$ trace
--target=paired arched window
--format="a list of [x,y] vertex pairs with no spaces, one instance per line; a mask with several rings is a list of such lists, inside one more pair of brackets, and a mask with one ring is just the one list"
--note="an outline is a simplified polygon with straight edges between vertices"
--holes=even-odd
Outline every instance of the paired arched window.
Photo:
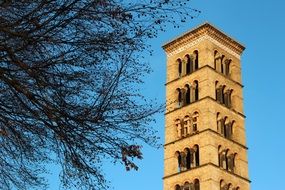
[[216,101],[221,104],[225,105],[226,107],[231,108],[232,104],[232,102],[231,98],[233,90],[229,89],[228,88],[227,90],[225,85],[219,85],[218,81],[216,81]]
[[219,166],[224,169],[231,172],[234,172],[235,166],[235,162],[237,153],[231,153],[229,149],[224,149],[220,146],[219,145],[218,152]]
[[230,76],[230,65],[232,61],[232,60],[227,58],[223,55],[218,52],[219,51],[214,51],[214,64],[215,70],[227,76]]
[[185,148],[184,151],[177,151],[175,154],[177,158],[178,164],[178,172],[186,171],[187,170],[191,170],[189,169],[194,168],[198,166],[199,166],[199,147],[200,146],[196,145],[191,148]]
[[199,84],[197,80],[196,80],[190,85],[191,84],[187,84],[183,87],[185,88],[178,88],[176,89],[177,99],[177,107],[179,108],[183,106],[188,105],[194,102],[199,100]]
[[194,112],[190,117],[190,115],[186,115],[183,119],[176,119],[175,121],[175,125],[177,132],[177,136],[178,138],[182,138],[197,132],[198,130],[198,120],[199,114],[198,112]]
[[192,183],[186,182],[182,185],[177,185],[175,186],[175,190],[200,190],[200,183],[198,179],[195,179]]
[[179,57],[179,59],[176,60],[178,61],[176,61],[178,65],[178,77],[180,78],[182,75],[182,68],[183,66],[182,61]]
[[223,136],[228,139],[231,139],[233,134],[233,128],[235,121],[231,121],[227,118],[229,117],[222,117],[220,113],[217,113],[217,132]]
[[230,183],[227,183],[223,180],[221,180],[220,183],[220,190],[239,190],[241,189],[237,186],[238,187],[233,187],[235,186]]
[[183,60],[179,58],[176,60],[178,67],[178,76],[179,78],[183,76],[183,75],[187,75],[190,74],[195,71],[198,70],[199,66],[199,57],[198,52],[196,49],[191,55],[187,54],[185,56]]

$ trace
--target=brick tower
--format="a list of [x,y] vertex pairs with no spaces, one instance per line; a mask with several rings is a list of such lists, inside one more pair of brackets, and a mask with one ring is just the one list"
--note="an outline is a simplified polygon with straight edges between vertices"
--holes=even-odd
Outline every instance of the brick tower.
[[206,23],[192,30],[164,45],[163,47],[167,55],[166,101],[165,126],[164,167],[164,190],[249,190],[248,164],[247,155],[246,138],[244,122],[245,118],[243,111],[243,97],[242,92],[240,56],[245,48],[239,43],[208,23]]

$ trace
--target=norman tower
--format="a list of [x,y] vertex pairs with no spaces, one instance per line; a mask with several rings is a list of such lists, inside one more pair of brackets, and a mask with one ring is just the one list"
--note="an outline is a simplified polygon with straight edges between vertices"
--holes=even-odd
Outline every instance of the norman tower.
[[210,24],[206,23],[167,43],[163,47],[167,55],[167,70],[166,93],[167,103],[165,117],[164,184],[164,190],[250,190],[248,172],[248,168],[246,139],[244,122],[245,118],[243,111],[243,97],[242,92],[240,56],[245,48],[239,43],[226,35]]

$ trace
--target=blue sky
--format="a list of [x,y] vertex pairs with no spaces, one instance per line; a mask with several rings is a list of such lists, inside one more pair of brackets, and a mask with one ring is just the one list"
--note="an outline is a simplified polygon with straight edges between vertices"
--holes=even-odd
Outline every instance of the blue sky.
[[[171,27],[168,28],[167,33],[160,34],[158,38],[151,41],[154,51],[154,56],[148,59],[152,66],[154,72],[147,78],[143,93],[150,98],[158,98],[159,103],[165,101],[165,85],[166,57],[160,45],[187,31],[207,21],[225,32],[247,47],[242,56],[242,77],[244,86],[244,106],[246,118],[247,144],[249,148],[248,154],[249,160],[249,173],[251,182],[251,190],[263,190],[267,189],[274,190],[281,190],[283,185],[285,166],[285,124],[282,122],[285,117],[285,45],[285,1],[279,0],[238,0],[192,0],[192,7],[202,11],[201,15],[197,18],[185,23],[179,29]],[[140,167],[139,171],[126,172],[122,166],[107,163],[106,170],[107,177],[111,182],[112,189],[117,190],[162,190],[163,164],[163,149],[157,149],[145,146],[143,150],[144,154],[144,159],[138,162]],[[154,126],[158,131],[162,144],[164,135],[164,115],[160,114],[156,116],[157,122]],[[50,189],[58,189],[57,184],[57,178],[52,178]]]

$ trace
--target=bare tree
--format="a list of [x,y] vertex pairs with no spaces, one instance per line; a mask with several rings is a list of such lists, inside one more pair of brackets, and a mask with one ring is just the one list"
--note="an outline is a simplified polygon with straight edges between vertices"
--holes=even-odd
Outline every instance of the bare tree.
[[153,119],[152,115],[162,108],[144,99],[139,90],[139,85],[142,81],[142,76],[150,72],[149,64],[143,62],[142,54],[150,49],[145,43],[147,39],[156,37],[159,31],[164,31],[166,25],[170,23],[176,26],[187,18],[195,16],[199,11],[187,7],[183,0],[143,0],[137,1],[101,0],[0,0],[0,158],[0,189],[46,189],[46,180],[42,176],[46,171],[46,163],[58,163],[62,166],[61,179],[62,184],[65,188],[100,189],[106,189],[108,185],[102,173],[102,161],[106,159],[120,162],[128,169],[138,169],[132,158],[142,159],[140,143],[144,143],[154,146],[158,145],[154,129],[149,126]]

